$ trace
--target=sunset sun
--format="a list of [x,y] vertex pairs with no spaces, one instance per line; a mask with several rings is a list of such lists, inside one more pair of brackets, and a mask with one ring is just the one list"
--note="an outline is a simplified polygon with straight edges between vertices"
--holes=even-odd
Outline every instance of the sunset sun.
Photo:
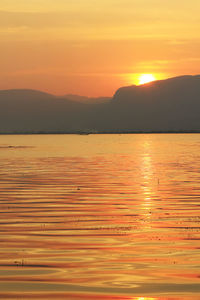
[[155,76],[152,74],[144,74],[140,75],[139,79],[139,83],[140,85],[143,84],[151,82],[156,80]]

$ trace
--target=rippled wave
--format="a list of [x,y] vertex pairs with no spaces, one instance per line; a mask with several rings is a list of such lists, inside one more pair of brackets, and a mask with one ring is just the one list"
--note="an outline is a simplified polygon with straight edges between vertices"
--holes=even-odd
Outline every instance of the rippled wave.
[[[200,245],[200,134],[147,135],[100,135],[78,136],[69,135],[0,136],[0,298],[5,299],[99,299],[128,299],[199,299],[200,291],[199,253]],[[8,145],[12,145],[12,152]]]

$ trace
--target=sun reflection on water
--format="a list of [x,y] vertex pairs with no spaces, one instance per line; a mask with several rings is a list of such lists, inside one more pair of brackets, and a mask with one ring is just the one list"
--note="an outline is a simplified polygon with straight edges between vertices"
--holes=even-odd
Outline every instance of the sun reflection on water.
[[153,185],[154,183],[153,177],[152,175],[154,170],[152,169],[154,168],[152,160],[152,146],[153,148],[151,141],[146,141],[143,145],[143,153],[141,153],[141,162],[140,166],[141,170],[141,181],[142,179],[141,188],[141,194],[143,197],[142,206],[143,204],[144,209],[148,210],[151,208],[152,204]]
[[[87,136],[55,136],[51,142],[49,136],[16,137],[16,145],[24,144],[25,148],[1,149],[0,158],[0,209],[1,213],[0,272],[0,299],[20,299],[19,293],[33,293],[33,297],[43,299],[60,299],[59,293],[63,292],[63,299],[79,300],[84,299],[155,300],[176,299],[161,297],[167,295],[190,294],[192,300],[197,300],[196,294],[199,290],[199,270],[197,266],[199,255],[199,206],[200,158],[199,153],[200,135],[105,135]],[[14,137],[1,137],[3,144],[14,145]],[[146,297],[142,295],[157,295],[158,297]],[[61,150],[55,151],[54,144]],[[180,156],[183,162],[177,163]],[[47,143],[48,149],[41,143]],[[24,299],[30,298],[23,294]]]

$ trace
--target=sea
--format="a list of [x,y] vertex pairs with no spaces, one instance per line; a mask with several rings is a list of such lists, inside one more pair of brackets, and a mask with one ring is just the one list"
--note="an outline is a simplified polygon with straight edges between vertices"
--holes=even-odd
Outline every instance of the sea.
[[150,300],[173,299],[200,299],[200,134],[129,134],[49,135],[0,135],[0,299],[59,299],[82,300]]

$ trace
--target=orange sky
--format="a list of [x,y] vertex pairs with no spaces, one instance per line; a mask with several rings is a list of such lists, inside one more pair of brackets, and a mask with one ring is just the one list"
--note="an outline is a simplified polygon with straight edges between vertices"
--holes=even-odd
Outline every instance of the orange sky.
[[200,1],[194,0],[103,0],[99,1],[83,0],[1,0],[0,13],[0,89],[19,88],[27,88],[38,89],[57,94],[66,94],[71,93],[92,96],[111,96],[119,86],[138,84],[138,76],[142,73],[152,73],[159,79],[185,74],[200,74]]

